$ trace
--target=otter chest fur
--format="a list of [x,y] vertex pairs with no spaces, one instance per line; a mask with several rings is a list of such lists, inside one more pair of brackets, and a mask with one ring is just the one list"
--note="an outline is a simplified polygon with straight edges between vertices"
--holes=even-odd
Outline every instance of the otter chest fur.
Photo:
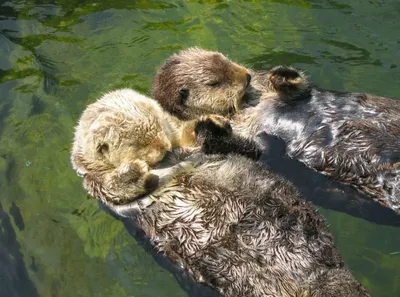
[[[248,96],[261,99],[257,106],[244,110],[242,114],[235,115],[233,127],[244,134],[265,132],[282,138],[286,143],[286,151],[289,156],[299,160],[309,167],[328,176],[332,179],[350,185],[383,205],[400,214],[400,104],[391,99],[360,93],[348,93],[323,90],[310,86],[308,90],[297,97],[285,98],[285,94],[278,93],[278,97],[268,100],[263,100],[256,90],[260,90],[264,93],[263,88],[256,83],[264,80],[256,76],[266,77],[265,72],[253,73],[255,89],[249,91]],[[248,127],[253,127],[251,132]]]
[[177,174],[171,181],[151,195],[153,203],[141,211],[136,216],[137,224],[142,228],[156,248],[168,257],[188,270],[196,281],[205,283],[216,289],[224,296],[339,296],[370,296],[345,268],[324,220],[310,204],[302,200],[293,186],[289,183],[246,158],[232,155],[226,157],[220,156],[200,157],[203,161],[189,171]]

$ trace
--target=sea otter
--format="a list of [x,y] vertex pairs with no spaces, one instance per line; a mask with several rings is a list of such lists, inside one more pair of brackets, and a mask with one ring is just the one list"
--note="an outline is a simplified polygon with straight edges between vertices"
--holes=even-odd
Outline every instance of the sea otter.
[[[84,177],[85,188],[92,188],[92,195],[106,189],[110,192],[103,196],[111,199],[114,204],[123,203],[134,197],[147,193],[157,187],[159,180],[158,176],[150,173],[150,169],[162,159],[169,152],[176,148],[180,148],[182,157],[198,145],[194,131],[209,121],[215,122],[214,128],[220,126],[224,128],[220,130],[228,133],[230,126],[226,119],[217,115],[208,115],[200,117],[200,125],[198,120],[182,121],[165,112],[157,102],[131,89],[119,89],[106,94],[94,103],[89,105],[82,115],[76,128],[71,156],[71,161],[74,169]],[[226,138],[220,137],[214,139],[213,143],[208,143],[207,139],[202,140],[203,150],[207,153],[214,153],[214,147],[224,149],[233,145],[241,149],[239,153],[256,159],[260,154],[258,146],[248,141],[243,141],[238,137],[232,137]],[[214,129],[214,134],[219,132]]]
[[[247,154],[249,140],[234,138],[230,129],[222,120],[201,117],[194,125],[195,142],[201,149],[186,150],[177,147],[157,163],[147,164],[148,171],[138,171],[135,166],[127,167],[126,163],[135,164],[135,149],[127,150],[122,144],[129,143],[129,147],[140,148],[144,139],[152,133],[168,137],[172,121],[165,119],[166,113],[162,113],[156,103],[150,98],[144,108],[143,99],[129,94],[131,108],[120,104],[121,96],[110,93],[98,102],[98,107],[89,106],[82,116],[76,129],[74,148],[86,148],[71,151],[75,170],[83,176],[85,188],[117,215],[133,220],[144,232],[156,249],[175,263],[185,268],[196,282],[204,283],[226,297],[297,296],[332,297],[368,297],[368,292],[355,279],[345,267],[324,219],[310,203],[304,201],[291,184],[251,159],[237,154]],[[143,188],[143,181],[151,175],[158,176],[158,182],[145,192],[131,190]],[[145,149],[154,156],[163,156],[165,149],[155,140],[153,149]],[[117,174],[110,174],[107,179],[92,177],[102,175],[105,170],[114,170]],[[140,163],[155,159],[142,151]],[[202,150],[212,148],[212,153],[219,152],[219,145],[224,154],[207,154]],[[125,199],[119,199],[115,194],[115,183],[119,184],[119,194]],[[146,128],[149,122],[164,124],[152,125],[156,130]],[[118,175],[121,171],[132,174],[122,178]],[[225,151],[227,141],[234,154]],[[104,153],[100,145],[107,142],[107,148]],[[108,180],[116,177],[114,184]]]
[[[291,157],[300,161],[310,168],[328,176],[331,180],[351,185],[361,193],[400,214],[400,103],[391,99],[363,93],[340,92],[324,90],[313,85],[303,71],[290,67],[277,66],[268,71],[247,70],[252,77],[250,85],[240,102],[235,96],[229,96],[235,89],[229,89],[230,82],[235,76],[231,74],[238,66],[219,53],[196,48],[192,48],[173,55],[162,64],[153,80],[152,95],[165,109],[175,116],[187,119],[192,110],[203,110],[203,115],[209,113],[233,114],[231,123],[235,132],[250,137],[263,133],[276,136],[284,140],[287,154]],[[186,87],[185,100],[175,100],[180,87],[187,83],[190,87]],[[221,105],[220,100],[203,94],[208,94],[210,88],[225,99],[225,108]],[[218,84],[211,87],[203,82],[219,77]],[[202,65],[207,65],[207,72],[201,74]],[[178,80],[176,78],[183,70],[186,74]],[[213,109],[213,104],[217,99],[219,104],[217,109]],[[242,110],[232,109],[231,106],[241,106]],[[164,87],[162,82],[168,79],[168,87]],[[179,105],[179,108],[169,108],[173,105]],[[213,62],[218,66],[213,68]],[[191,93],[191,88],[197,91]]]
[[218,52],[207,52],[196,48],[192,48],[172,56],[159,68],[159,73],[153,81],[153,90],[152,97],[157,99],[163,108],[181,119],[188,120],[206,114],[215,114],[228,115],[238,109],[246,90],[249,85],[251,80],[251,76],[247,69],[234,63]]

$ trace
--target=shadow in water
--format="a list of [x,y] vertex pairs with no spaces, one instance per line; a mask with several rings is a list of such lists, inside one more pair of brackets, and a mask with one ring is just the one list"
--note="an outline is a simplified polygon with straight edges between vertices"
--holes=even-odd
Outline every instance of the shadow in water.
[[[37,291],[33,283],[29,277],[24,261],[22,253],[20,251],[20,245],[16,238],[16,234],[11,224],[10,216],[5,211],[0,202],[0,296],[9,297],[34,297],[39,296]],[[23,228],[24,226],[20,212],[16,204],[13,203],[11,210],[13,216],[17,222],[17,226]]]
[[315,204],[324,208],[346,213],[353,216],[358,217],[377,224],[393,226],[400,226],[400,216],[391,209],[383,206],[377,202],[360,193],[355,189],[347,185],[332,181],[328,177],[317,172],[307,167],[299,161],[292,159],[285,154],[285,142],[281,139],[271,135],[264,133],[260,137],[269,149],[268,151],[261,156],[260,162],[268,167],[274,172],[286,178],[296,186],[305,199]]
[[175,278],[182,289],[187,293],[189,297],[222,297],[220,294],[208,286],[195,282],[188,272],[185,269],[169,260],[169,259],[155,249],[148,238],[142,230],[136,223],[134,213],[132,213],[132,217],[126,218],[122,218],[114,213],[106,206],[99,202],[99,206],[106,212],[118,220],[122,221],[127,231],[147,253],[151,255],[158,265],[171,273]]
[[[16,82],[14,81],[10,81],[12,82],[8,82],[0,84],[0,94],[2,94],[2,96],[0,99],[0,137],[3,133],[3,130],[6,126],[5,120],[9,117],[11,109],[13,106],[13,102],[10,95],[12,89],[16,86]],[[0,80],[1,78],[1,73],[0,75]]]

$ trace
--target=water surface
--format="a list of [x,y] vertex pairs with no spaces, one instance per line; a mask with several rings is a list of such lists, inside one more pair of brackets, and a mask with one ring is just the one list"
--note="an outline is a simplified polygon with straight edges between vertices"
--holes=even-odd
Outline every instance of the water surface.
[[[400,2],[394,0],[256,1],[121,1],[43,0],[39,1],[0,1],[0,200],[0,296],[119,296],[182,296],[186,295],[169,272],[162,269],[136,242],[126,231],[123,225],[100,209],[94,200],[88,198],[81,185],[81,181],[71,169],[69,155],[74,126],[84,108],[104,92],[121,87],[130,87],[148,94],[152,78],[159,64],[172,53],[192,45],[220,51],[246,66],[261,69],[280,64],[290,64],[305,69],[320,87],[351,91],[363,91],[400,99],[399,80],[400,39],[399,33]],[[400,228],[381,226],[337,212],[321,209],[328,220],[346,264],[375,297],[400,296]]]

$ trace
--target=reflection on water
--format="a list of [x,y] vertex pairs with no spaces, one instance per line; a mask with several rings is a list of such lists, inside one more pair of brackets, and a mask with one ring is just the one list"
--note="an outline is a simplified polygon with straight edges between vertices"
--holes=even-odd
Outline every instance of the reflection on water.
[[[396,57],[400,49],[397,22],[400,12],[400,4],[396,1],[283,1],[150,1],[65,1],[0,1],[0,179],[1,196],[0,219],[0,296],[186,296],[185,292],[170,273],[162,268],[126,231],[124,225],[101,210],[95,201],[87,198],[80,181],[70,167],[69,154],[73,128],[84,107],[102,93],[118,87],[129,87],[147,93],[157,66],[171,53],[189,46],[198,46],[221,51],[240,63],[259,69],[278,64],[290,64],[307,70],[318,85],[339,90],[364,91],[400,99],[397,86],[400,69]],[[398,296],[400,292],[400,228],[379,225],[339,212],[321,209],[328,220],[347,265],[374,296]]]

